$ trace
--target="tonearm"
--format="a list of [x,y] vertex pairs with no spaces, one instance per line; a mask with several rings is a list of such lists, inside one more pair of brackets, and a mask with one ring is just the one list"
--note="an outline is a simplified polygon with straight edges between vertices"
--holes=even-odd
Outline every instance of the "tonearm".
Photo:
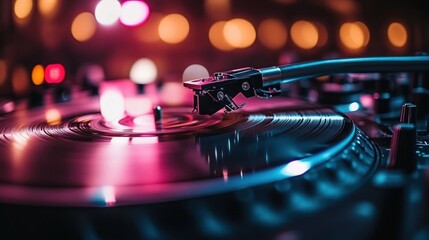
[[255,96],[270,97],[274,94],[279,93],[278,90],[266,90],[281,83],[287,83],[299,80],[327,75],[346,73],[400,72],[419,71],[429,71],[429,56],[386,56],[384,57],[371,57],[349,58],[335,59],[312,61],[281,66],[276,66],[257,69],[258,68],[244,68],[214,73],[211,77],[197,79],[185,82],[184,86],[194,91],[194,109],[198,114],[207,115],[212,115],[224,107],[226,112],[233,111],[241,108],[244,105],[237,105],[232,99],[241,92],[246,98]]

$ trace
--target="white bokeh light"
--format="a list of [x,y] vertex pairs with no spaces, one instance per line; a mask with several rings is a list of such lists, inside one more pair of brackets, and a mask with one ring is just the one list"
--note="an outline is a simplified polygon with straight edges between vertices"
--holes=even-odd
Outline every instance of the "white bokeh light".
[[121,23],[122,23],[127,26],[136,26],[142,24],[148,18],[150,11],[148,6],[145,2],[139,1],[127,1],[122,4],[122,9],[120,19]]
[[209,73],[207,69],[203,66],[198,64],[192,64],[185,69],[183,73],[182,80],[184,81],[195,80],[193,79],[204,78],[209,77]]
[[157,77],[157,68],[155,64],[152,60],[145,58],[143,58],[136,61],[131,68],[130,73],[130,79],[134,82],[138,84],[147,84],[155,81]]
[[118,90],[108,90],[104,92],[103,92],[100,97],[100,110],[103,117],[106,121],[110,121],[117,120],[124,116],[125,110],[125,106],[124,97],[122,93]]
[[121,5],[119,1],[115,0],[101,0],[96,6],[95,11],[95,15],[97,22],[103,25],[110,25],[114,24],[118,20],[121,15]]

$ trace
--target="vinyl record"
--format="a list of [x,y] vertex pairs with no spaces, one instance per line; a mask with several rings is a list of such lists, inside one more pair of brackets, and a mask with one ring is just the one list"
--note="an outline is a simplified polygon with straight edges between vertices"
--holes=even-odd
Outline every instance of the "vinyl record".
[[163,107],[161,120],[156,121],[152,113],[127,116],[108,121],[99,113],[97,101],[65,103],[38,109],[23,109],[2,117],[0,121],[0,201],[41,205],[86,206],[123,205],[151,203],[214,195],[286,180],[301,175],[310,176],[316,169],[325,168],[337,174],[344,170],[339,165],[347,165],[355,175],[349,173],[348,182],[355,187],[376,167],[378,159],[377,150],[372,144],[354,125],[350,119],[330,109],[288,102],[284,100],[277,102],[272,100],[268,108],[263,101],[252,102],[253,107],[234,113],[219,113],[212,116],[203,116],[192,114],[192,109],[185,107]]

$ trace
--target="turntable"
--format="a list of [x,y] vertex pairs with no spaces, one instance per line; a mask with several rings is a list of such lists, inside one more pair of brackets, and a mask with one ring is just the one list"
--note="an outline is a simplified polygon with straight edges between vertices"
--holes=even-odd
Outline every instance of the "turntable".
[[[97,97],[92,97],[56,104],[52,114],[50,106],[34,108],[20,108],[0,115],[0,219],[2,234],[5,238],[138,239],[239,239],[362,239],[383,238],[401,239],[407,236],[428,237],[426,221],[424,172],[428,155],[428,135],[426,129],[421,130],[423,118],[417,117],[416,105],[404,104],[400,119],[393,120],[360,111],[345,113],[334,107],[315,104],[289,96],[272,96],[280,93],[276,85],[324,75],[352,72],[388,72],[419,71],[428,69],[429,59],[424,56],[407,57],[364,58],[328,60],[259,69],[248,68],[219,73],[212,77],[185,82],[185,86],[194,90],[194,106],[186,104],[175,106],[160,102],[152,112],[107,117]],[[263,98],[248,98],[256,95]]]

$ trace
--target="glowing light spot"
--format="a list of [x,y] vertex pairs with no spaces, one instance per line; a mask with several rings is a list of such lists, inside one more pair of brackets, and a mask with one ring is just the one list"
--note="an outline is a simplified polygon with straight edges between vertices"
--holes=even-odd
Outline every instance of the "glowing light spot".
[[50,64],[46,66],[45,71],[45,81],[50,84],[52,84],[61,83],[65,78],[65,74],[66,74],[64,66],[60,64]]
[[45,116],[46,122],[50,125],[57,125],[61,123],[61,113],[56,109],[50,109],[46,111]]
[[122,94],[119,90],[107,90],[101,94],[100,101],[100,110],[103,117],[106,121],[112,121],[117,120],[123,117],[124,115],[125,109],[124,98]]
[[139,1],[127,1],[122,4],[122,9],[120,17],[121,24],[122,23],[127,26],[136,26],[143,23],[148,17],[150,12],[149,7],[145,2]]
[[157,136],[154,136],[150,137],[135,137],[131,139],[131,144],[135,145],[140,144],[154,144],[159,142],[158,138]]
[[89,40],[94,34],[96,30],[96,22],[95,18],[92,13],[86,12],[84,12],[75,17],[72,23],[71,28],[71,33],[74,38],[78,41],[83,42]]
[[136,116],[149,113],[152,111],[153,105],[152,107],[152,102],[150,98],[142,96],[137,96],[135,97],[127,97],[125,100],[125,110],[128,116]]
[[[29,136],[23,132],[17,132],[12,135],[13,139],[13,146],[15,150],[24,150],[28,142],[29,138]],[[20,158],[21,157],[19,153],[16,153],[18,158]]]
[[312,23],[308,21],[304,21],[302,20],[294,23],[291,28],[291,38],[294,43],[299,47],[303,49],[311,49],[315,47],[318,43],[319,39],[319,33],[317,27]]
[[113,145],[128,145],[129,141],[129,138],[127,137],[112,137],[110,141],[110,144]]
[[111,206],[115,204],[116,200],[115,192],[115,188],[112,186],[105,186],[102,188],[102,192],[104,199],[104,200],[107,206]]
[[28,73],[25,69],[24,67],[18,66],[19,67],[15,68],[12,74],[12,87],[15,94],[19,96],[23,95],[27,93],[29,89],[29,82]]
[[27,18],[30,14],[32,10],[33,6],[33,1],[31,0],[16,0],[14,4],[14,11],[15,15],[18,19],[22,19]]
[[3,85],[6,80],[7,76],[7,65],[6,61],[0,59],[0,86]]
[[223,34],[225,39],[231,46],[239,48],[246,48],[252,45],[256,38],[256,31],[252,24],[248,21],[244,19],[237,18],[231,20],[226,23],[223,30]]
[[132,65],[129,76],[132,81],[138,84],[147,84],[152,82],[156,80],[157,76],[157,68],[155,64],[152,60],[145,58],[143,58],[138,60]]
[[191,80],[199,78],[209,77],[209,73],[207,69],[203,66],[198,64],[192,64],[185,69],[182,76],[182,80],[185,81]]
[[44,79],[44,69],[42,65],[37,65],[33,68],[31,76],[33,84],[36,85],[41,85],[43,83]]
[[209,34],[209,39],[212,45],[216,48],[223,51],[228,51],[233,49],[236,47],[231,46],[226,40],[223,33],[224,27],[226,23],[226,21],[220,21],[215,23],[210,27]]
[[158,33],[162,41],[163,41],[170,44],[176,44],[181,42],[188,36],[190,29],[189,23],[188,21],[183,15],[179,14],[172,14],[165,16],[160,22],[158,29]]
[[286,43],[287,41],[287,30],[285,26],[281,21],[274,19],[267,19],[262,22],[261,23],[258,28],[258,37],[261,43],[266,47],[270,49],[279,49],[283,47]]
[[281,170],[282,174],[283,174],[287,176],[297,176],[303,174],[310,169],[311,165],[311,163],[307,162],[299,161],[301,160],[298,160],[290,162]]
[[161,90],[160,95],[162,102],[168,105],[177,106],[183,103],[185,100],[187,96],[185,95],[188,91],[183,91],[183,88],[182,83],[174,82],[168,82],[164,84],[162,89]]
[[55,15],[57,11],[59,3],[59,1],[57,0],[38,0],[38,8],[41,14],[44,16],[50,17]]
[[349,108],[348,106],[350,112],[353,112],[359,110],[360,106],[358,102],[353,102],[349,104]]
[[119,1],[115,0],[102,0],[96,5],[95,12],[96,21],[103,25],[107,25],[105,26],[111,25],[117,22],[117,21],[120,17],[121,13],[121,5]]
[[225,182],[228,181],[229,176],[228,171],[227,169],[223,169],[222,171],[223,179]]
[[365,24],[360,22],[354,22],[352,23],[345,23],[341,25],[339,35],[340,35],[340,39],[342,43],[347,49],[352,50],[357,50],[361,49],[367,45],[369,41],[370,36],[369,31]]
[[396,22],[392,22],[388,27],[387,31],[388,39],[391,45],[395,47],[400,48],[405,46],[407,42],[408,34],[406,29],[404,25],[400,23]]

